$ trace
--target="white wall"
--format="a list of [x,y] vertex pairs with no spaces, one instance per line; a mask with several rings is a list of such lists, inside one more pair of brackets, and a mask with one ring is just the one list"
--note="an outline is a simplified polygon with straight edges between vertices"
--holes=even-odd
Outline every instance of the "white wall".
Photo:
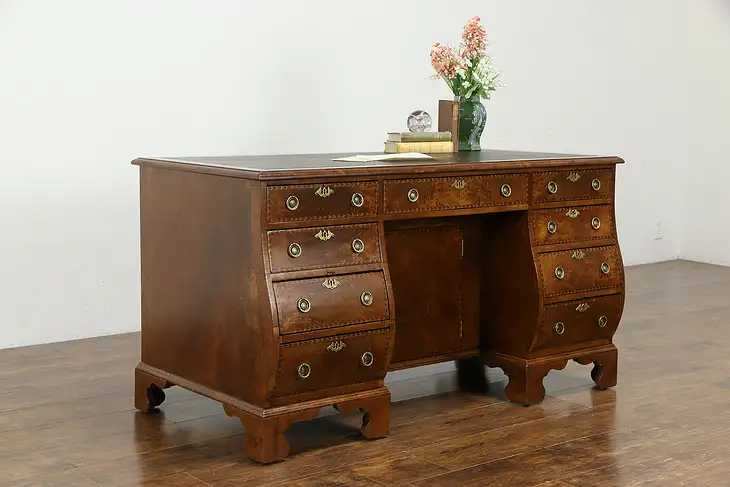
[[687,259],[730,266],[730,123],[728,119],[730,115],[730,2],[726,0],[697,2],[694,22],[685,37],[693,37],[695,49],[687,59],[689,83],[686,90],[677,96],[681,101],[684,123],[680,122],[684,133],[672,144],[682,153],[681,178],[673,189],[683,202],[680,215],[680,256]]
[[[560,2],[476,0],[453,2],[423,0],[343,2],[308,1],[264,2],[177,0],[68,0],[61,2],[32,0],[0,1],[0,232],[0,348],[138,330],[139,324],[139,281],[137,168],[128,164],[136,156],[199,155],[381,150],[385,131],[403,129],[406,114],[421,107],[435,115],[437,100],[451,96],[441,81],[431,81],[428,52],[433,41],[457,42],[462,24],[474,14],[482,16],[494,56],[507,84],[487,106],[489,118],[482,146],[489,148],[619,154],[627,160],[618,175],[618,225],[626,264],[672,259],[678,257],[679,169],[688,163],[687,152],[677,148],[691,141],[699,146],[704,128],[719,137],[722,125],[718,112],[708,119],[701,116],[705,107],[692,107],[692,124],[683,118],[697,95],[709,105],[728,79],[703,86],[704,75],[691,69],[678,53],[705,60],[687,29],[707,30],[701,42],[721,37],[728,24],[719,19],[708,20],[710,0],[672,3],[661,0],[595,2],[564,0]],[[698,157],[721,162],[721,156],[707,149]],[[661,222],[663,238],[655,241],[655,222]]]

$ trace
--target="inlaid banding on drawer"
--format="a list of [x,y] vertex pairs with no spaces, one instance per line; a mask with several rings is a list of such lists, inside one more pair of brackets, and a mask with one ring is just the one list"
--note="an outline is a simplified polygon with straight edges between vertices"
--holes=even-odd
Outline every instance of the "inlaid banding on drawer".
[[336,335],[330,337],[285,344],[280,347],[279,361],[275,386],[273,396],[278,397],[318,390],[322,390],[326,395],[326,389],[365,382],[380,380],[386,375],[385,365],[390,344],[390,328],[366,332]]
[[545,307],[543,318],[530,350],[534,351],[553,348],[580,347],[582,343],[599,340],[610,340],[616,331],[623,307],[623,294],[615,294],[607,296],[564,302]]
[[302,185],[272,186],[267,187],[267,222],[272,223],[278,223],[329,220],[334,219],[376,215],[378,206],[378,183],[373,181],[346,183],[327,183]]
[[381,251],[377,224],[335,226],[317,227],[303,229],[268,231],[270,260],[272,272],[279,272],[375,263],[381,262]]
[[498,175],[474,176],[462,176],[431,178],[387,180],[383,181],[384,213],[391,214],[419,212],[514,205],[526,205],[528,198],[528,176],[524,174],[502,174]]
[[598,205],[596,206],[583,206],[567,207],[532,211],[530,219],[532,240],[537,245],[596,240],[615,237],[615,232],[613,220],[613,213],[611,205]]
[[279,318],[279,330],[281,334],[293,333],[338,327],[353,324],[389,320],[389,306],[384,275],[382,271],[341,275],[290,281],[277,282],[273,284]]
[[533,203],[545,203],[561,201],[601,199],[606,199],[612,197],[614,189],[614,169],[585,169],[583,170],[573,170],[542,172],[535,172],[533,176],[532,193]]
[[553,297],[622,286],[624,281],[624,272],[621,258],[617,245],[606,246],[537,254],[537,261],[540,279],[545,297]]

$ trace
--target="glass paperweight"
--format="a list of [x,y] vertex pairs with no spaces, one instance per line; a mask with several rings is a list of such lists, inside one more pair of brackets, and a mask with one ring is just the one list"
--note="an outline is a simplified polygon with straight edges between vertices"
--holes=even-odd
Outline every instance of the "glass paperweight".
[[432,119],[429,113],[423,110],[417,110],[412,112],[409,116],[407,120],[407,126],[410,132],[422,132],[429,131],[432,126]]

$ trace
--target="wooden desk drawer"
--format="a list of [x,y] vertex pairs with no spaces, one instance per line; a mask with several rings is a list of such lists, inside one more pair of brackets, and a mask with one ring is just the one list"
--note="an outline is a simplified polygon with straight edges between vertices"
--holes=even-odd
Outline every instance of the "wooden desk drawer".
[[538,254],[537,259],[539,272],[545,298],[602,289],[617,287],[623,285],[623,266],[617,245],[607,246]]
[[598,206],[568,207],[552,209],[536,210],[531,213],[531,234],[533,242],[538,245],[594,240],[608,238],[615,236],[611,205],[600,205]]
[[536,172],[533,176],[533,184],[532,195],[534,203],[543,203],[561,201],[596,199],[604,199],[612,197],[614,185],[614,173],[612,169],[585,169],[587,170],[547,172]]
[[428,178],[384,181],[384,213],[389,214],[435,211],[457,209],[527,204],[527,174],[505,174],[500,175],[451,177],[445,178]]
[[622,309],[623,295],[616,294],[596,298],[565,302],[546,307],[541,325],[531,349],[535,351],[539,350],[555,348],[567,349],[573,347],[578,347],[585,342],[605,339],[610,340],[617,329]]
[[386,328],[367,332],[337,335],[325,338],[292,343],[281,346],[276,383],[273,394],[277,397],[365,382],[380,380],[385,376],[385,364],[388,353],[390,330]]
[[309,185],[267,186],[267,222],[274,223],[323,220],[373,215],[377,215],[378,201],[378,183],[374,181],[363,182],[314,184]]
[[384,274],[379,271],[365,273],[342,275],[290,281],[277,282],[273,284],[279,318],[279,332],[285,334],[324,329],[359,323],[389,320],[389,307]]
[[362,224],[288,230],[268,231],[270,261],[272,272],[278,272],[374,263],[381,262],[380,245],[377,224]]

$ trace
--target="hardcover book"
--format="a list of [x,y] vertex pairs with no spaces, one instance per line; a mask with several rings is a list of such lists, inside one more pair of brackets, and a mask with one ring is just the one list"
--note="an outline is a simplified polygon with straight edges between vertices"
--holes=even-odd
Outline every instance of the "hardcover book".
[[450,132],[454,152],[458,152],[458,129],[459,107],[459,102],[452,100],[439,100],[438,111],[438,132]]
[[450,140],[446,142],[385,142],[385,153],[403,153],[414,152],[426,154],[431,153],[449,153],[453,152],[453,144]]
[[452,136],[450,132],[388,132],[388,137],[387,141],[392,142],[411,142],[450,141],[452,140]]

